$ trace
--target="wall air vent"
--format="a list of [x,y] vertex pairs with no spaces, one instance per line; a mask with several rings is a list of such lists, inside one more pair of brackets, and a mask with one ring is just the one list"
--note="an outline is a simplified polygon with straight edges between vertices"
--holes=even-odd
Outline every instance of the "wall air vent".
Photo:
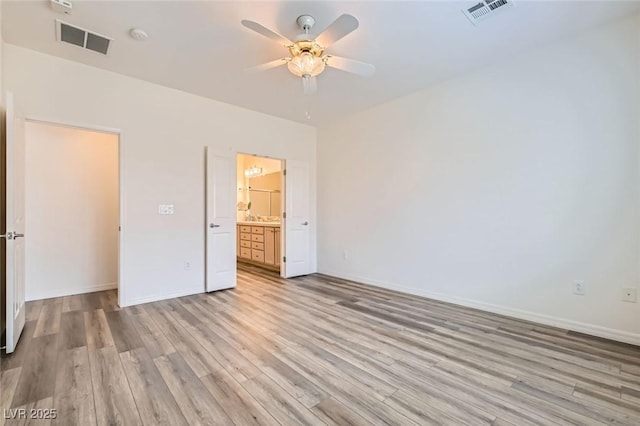
[[474,24],[510,8],[514,6],[514,0],[484,0],[468,8],[462,9],[463,14]]
[[56,33],[58,41],[71,44],[79,47],[106,55],[113,39],[100,35],[78,27],[71,25],[59,20],[56,20]]

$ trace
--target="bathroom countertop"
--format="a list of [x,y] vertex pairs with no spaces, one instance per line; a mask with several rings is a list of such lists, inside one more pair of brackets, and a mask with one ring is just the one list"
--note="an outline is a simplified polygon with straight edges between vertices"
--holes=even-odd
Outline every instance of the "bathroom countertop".
[[268,222],[248,221],[237,221],[238,226],[239,225],[248,226],[255,226],[276,227],[280,227],[282,223],[278,222]]

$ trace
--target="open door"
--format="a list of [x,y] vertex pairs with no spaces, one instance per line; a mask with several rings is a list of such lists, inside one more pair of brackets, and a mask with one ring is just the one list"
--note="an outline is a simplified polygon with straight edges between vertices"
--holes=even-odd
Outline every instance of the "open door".
[[5,160],[6,182],[6,219],[5,232],[2,236],[6,242],[6,353],[12,353],[15,349],[25,324],[25,254],[24,239],[25,187],[24,176],[25,172],[24,119],[16,114],[12,93],[7,93],[6,106],[6,155]]
[[285,188],[286,218],[284,218],[285,228],[285,244],[284,251],[286,260],[283,265],[285,278],[311,274],[310,237],[310,168],[308,163],[299,161],[286,161]]
[[235,287],[236,283],[236,199],[235,189],[236,183],[236,158],[235,153],[217,151],[207,147],[206,176],[206,283],[205,287],[207,292]]

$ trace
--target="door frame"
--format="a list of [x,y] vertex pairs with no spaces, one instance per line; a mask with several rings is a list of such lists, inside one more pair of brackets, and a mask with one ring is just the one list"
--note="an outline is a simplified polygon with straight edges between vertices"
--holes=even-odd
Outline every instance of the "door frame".
[[118,155],[117,159],[118,175],[118,216],[119,228],[117,249],[118,247],[117,283],[118,305],[122,307],[122,294],[121,275],[123,252],[123,247],[125,223],[125,192],[123,188],[122,165],[122,140],[123,134],[120,129],[105,126],[82,123],[68,122],[67,121],[31,115],[25,115],[25,123],[34,123],[55,126],[65,127],[96,132],[114,134],[118,139],[117,143]]
[[[281,214],[286,211],[286,180],[284,174],[286,167],[287,159],[263,154],[249,153],[241,151],[235,151],[236,157],[235,166],[237,175],[238,162],[237,160],[239,155],[263,158],[274,160],[279,160],[281,163],[281,169],[280,171],[282,175],[281,184],[281,201],[280,199],[281,207]],[[285,252],[286,238],[285,221],[287,219],[281,216],[280,237],[280,277],[285,278],[286,276],[286,263],[282,259]],[[237,264],[237,252],[236,254],[236,266]],[[237,187],[235,191],[237,195]]]

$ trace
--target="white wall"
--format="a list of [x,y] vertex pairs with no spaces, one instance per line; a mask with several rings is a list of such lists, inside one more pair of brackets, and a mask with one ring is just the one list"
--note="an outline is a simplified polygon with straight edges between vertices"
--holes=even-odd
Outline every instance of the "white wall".
[[[306,161],[312,164],[312,198],[315,204],[315,128],[272,117],[124,76],[6,44],[4,48],[6,89],[15,92],[16,100],[27,117],[91,127],[100,126],[120,131],[120,154],[122,202],[121,224],[122,228],[120,295],[122,306],[200,292],[204,291],[204,146],[273,157]],[[157,215],[158,203],[172,203],[175,207],[175,215]],[[315,225],[312,230],[311,253],[315,269]],[[185,262],[190,262],[191,270],[184,270]]]
[[[639,286],[639,273],[640,17],[635,17],[478,71],[372,109],[318,130],[318,211],[319,219],[318,268],[321,272],[462,304],[640,344],[640,304],[621,302],[621,288]],[[586,280],[587,295],[572,295],[573,279]]]
[[26,168],[25,179],[25,233],[28,237],[25,246],[27,262],[25,266],[26,300],[34,300],[103,290],[117,287],[119,202],[118,185],[118,135],[28,122],[25,127]]

